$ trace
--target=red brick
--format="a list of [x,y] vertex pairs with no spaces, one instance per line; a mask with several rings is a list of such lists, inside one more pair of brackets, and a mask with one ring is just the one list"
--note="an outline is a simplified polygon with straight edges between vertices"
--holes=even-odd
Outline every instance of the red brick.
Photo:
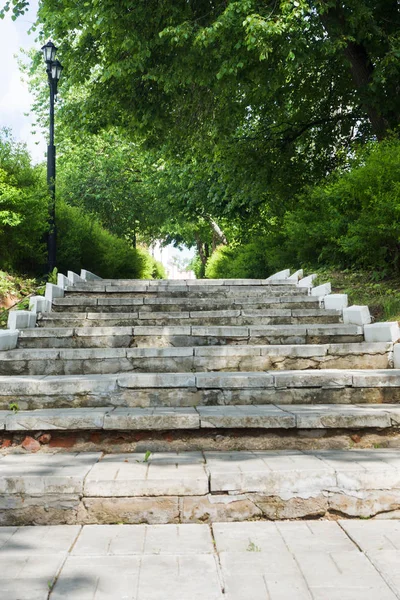
[[26,450],[30,452],[37,452],[40,448],[40,443],[36,440],[30,436],[26,436],[22,443],[22,447]]
[[69,448],[73,447],[76,443],[77,439],[76,440],[76,436],[66,436],[68,437],[53,438],[50,440],[49,447]]

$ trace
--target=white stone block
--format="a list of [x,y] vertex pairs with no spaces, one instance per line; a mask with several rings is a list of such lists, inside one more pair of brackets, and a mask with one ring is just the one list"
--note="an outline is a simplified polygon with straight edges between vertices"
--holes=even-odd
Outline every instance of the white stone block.
[[17,345],[18,339],[19,331],[15,329],[11,330],[0,330],[0,350],[5,351],[15,349]]
[[325,296],[330,294],[331,292],[331,286],[330,282],[326,282],[328,283],[323,284],[311,289],[311,295],[314,296]]
[[297,283],[299,280],[303,278],[303,270],[301,269],[299,270],[298,270],[294,273],[288,277],[288,279]]
[[57,298],[64,297],[64,290],[63,288],[56,285],[50,283],[46,283],[46,285],[45,298],[51,302],[52,302],[54,298]]
[[30,311],[20,310],[22,311],[15,310],[9,312],[7,327],[11,330],[33,328],[36,326],[36,313]]
[[344,323],[349,324],[362,325],[366,325],[371,323],[371,318],[368,306],[362,306],[355,305],[343,309],[343,319]]
[[300,280],[297,285],[299,286],[297,287],[310,287],[313,285],[313,281],[317,278],[317,275],[316,274],[312,274],[308,276],[301,279]]
[[396,342],[400,337],[400,331],[399,326],[397,322],[379,322],[381,323],[368,324],[364,325],[364,336],[366,342]]
[[72,284],[78,283],[80,282],[84,282],[85,280],[77,274],[71,271],[68,271],[67,274],[68,279],[72,282]]
[[347,308],[348,304],[348,298],[347,294],[330,294],[324,297],[324,305],[325,309],[330,310],[341,310]]
[[290,269],[286,269],[279,272],[275,273],[267,278],[266,281],[282,280],[287,279],[290,275]]
[[71,281],[64,275],[60,273],[58,273],[57,278],[57,286],[63,288],[61,289],[66,289],[67,287],[72,285],[72,281]]
[[400,344],[395,344],[393,348],[393,352],[394,368],[396,369],[400,369]]
[[51,302],[43,296],[35,296],[30,298],[29,309],[33,312],[37,313],[42,312],[50,312],[51,310]]
[[101,280],[102,278],[87,270],[82,269],[80,275],[80,277],[86,281],[88,281]]

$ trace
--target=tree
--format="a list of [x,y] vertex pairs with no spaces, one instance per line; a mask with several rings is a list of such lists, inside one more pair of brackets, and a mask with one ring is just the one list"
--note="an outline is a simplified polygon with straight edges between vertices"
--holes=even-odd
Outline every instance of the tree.
[[129,141],[115,131],[105,131],[98,135],[86,135],[80,143],[75,143],[68,139],[62,140],[59,161],[59,175],[58,194],[70,205],[82,207],[85,211],[96,215],[100,221],[110,232],[127,239],[135,248],[138,236],[143,241],[152,241],[158,234],[163,218],[163,208],[148,191],[146,184],[147,173],[155,168],[150,162],[150,158],[142,151],[139,145]]

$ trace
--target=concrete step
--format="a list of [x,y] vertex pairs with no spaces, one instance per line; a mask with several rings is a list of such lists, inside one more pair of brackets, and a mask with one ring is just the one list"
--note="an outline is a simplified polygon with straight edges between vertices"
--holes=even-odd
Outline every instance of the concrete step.
[[17,403],[20,409],[28,409],[62,407],[102,407],[107,406],[136,407],[177,406],[269,404],[344,404],[375,403],[398,403],[400,399],[400,370],[393,369],[369,370],[342,370],[327,369],[319,370],[251,372],[153,373],[123,373],[111,375],[39,376],[0,376],[0,409],[7,409],[11,403]]
[[[212,297],[206,298],[169,297],[129,298],[102,297],[74,296],[68,295],[62,298],[54,298],[53,303],[53,310],[60,312],[64,311],[69,312],[166,312],[216,310],[244,310],[248,309],[259,310],[285,310],[284,316],[288,315],[287,310],[311,309],[316,310],[320,309],[320,300],[314,296],[294,297],[258,297],[246,296],[239,299],[229,297],[219,298]],[[327,314],[323,310],[320,314]]]
[[364,341],[363,328],[355,325],[333,324],[324,325],[318,324],[301,324],[303,325],[269,326],[258,325],[254,326],[151,326],[119,327],[69,327],[63,328],[45,327],[21,330],[17,346],[21,348],[76,347],[146,347],[185,346],[226,345],[254,345],[285,344],[298,345],[305,344],[356,343]]
[[334,516],[367,517],[398,510],[400,506],[400,452],[395,450],[364,450],[301,452],[297,451],[149,453],[108,454],[104,456],[100,453],[66,453],[10,454],[0,459],[0,522],[4,525],[29,524],[131,523],[142,522],[148,523],[241,521],[247,519],[285,519]]
[[17,432],[96,430],[148,431],[159,430],[228,429],[247,429],[251,428],[272,429],[357,429],[372,428],[377,429],[400,428],[400,406],[389,404],[340,405],[266,405],[177,407],[127,408],[104,407],[100,408],[58,408],[27,411],[0,411],[0,431]]
[[270,345],[211,346],[151,348],[147,347],[119,348],[41,348],[19,349],[0,352],[0,375],[61,375],[128,372],[132,371],[143,372],[240,371],[254,371],[337,368],[369,369],[390,368],[393,345],[389,343],[359,343],[354,344]]
[[231,325],[235,326],[250,325],[285,325],[308,324],[336,324],[342,321],[341,312],[321,309],[304,309],[292,310],[288,309],[264,310],[244,309],[240,310],[192,311],[169,311],[165,312],[139,311],[111,312],[57,312],[41,313],[37,324],[42,327],[64,327],[95,326],[99,327],[108,326],[139,326],[143,325],[156,326],[183,325]]

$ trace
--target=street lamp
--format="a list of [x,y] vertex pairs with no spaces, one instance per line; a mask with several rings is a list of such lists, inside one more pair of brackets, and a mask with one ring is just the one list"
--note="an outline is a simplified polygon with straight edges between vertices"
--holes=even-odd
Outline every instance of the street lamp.
[[53,43],[50,41],[42,47],[47,72],[50,91],[50,129],[49,142],[47,154],[47,181],[51,198],[51,202],[49,218],[48,249],[48,269],[50,274],[56,266],[56,222],[55,218],[56,214],[55,197],[56,159],[56,155],[54,141],[54,103],[57,92],[57,87],[63,67],[59,61],[55,59],[57,49]]

